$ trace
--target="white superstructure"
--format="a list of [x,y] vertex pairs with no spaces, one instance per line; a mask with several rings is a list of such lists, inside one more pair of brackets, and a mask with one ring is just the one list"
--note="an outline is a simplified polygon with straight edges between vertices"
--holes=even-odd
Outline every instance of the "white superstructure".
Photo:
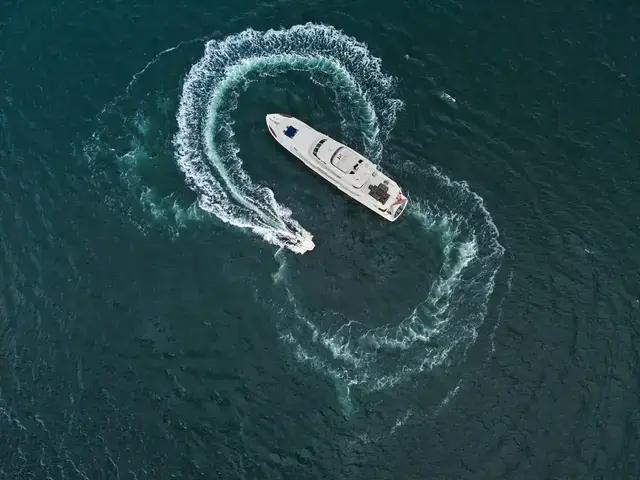
[[298,119],[285,114],[268,114],[266,120],[269,130],[276,140],[318,174],[333,184],[345,193],[389,221],[395,221],[406,207],[408,200],[403,194],[400,187],[392,180],[376,168],[373,163],[350,148],[317,131]]

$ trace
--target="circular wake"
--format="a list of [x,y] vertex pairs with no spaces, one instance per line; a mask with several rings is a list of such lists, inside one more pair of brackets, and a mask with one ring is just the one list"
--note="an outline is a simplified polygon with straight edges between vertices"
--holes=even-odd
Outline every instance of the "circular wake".
[[278,74],[284,69],[308,72],[314,82],[332,90],[345,125],[360,125],[367,154],[375,160],[382,150],[382,140],[392,127],[396,110],[402,103],[390,97],[394,80],[381,72],[379,59],[371,56],[365,45],[328,26],[305,24],[283,30],[255,31],[250,29],[220,41],[214,40],[207,43],[204,56],[191,69],[184,83],[177,119],[179,128],[174,140],[179,165],[189,184],[198,193],[198,206],[228,224],[249,229],[275,245],[284,246],[297,253],[302,253],[313,248],[312,235],[293,219],[291,210],[278,202],[269,188],[254,183],[244,170],[238,147],[233,140],[231,114],[235,109],[238,90],[252,80],[252,74],[259,76]]
[[[280,269],[273,275],[274,283],[284,286],[291,309],[290,323],[281,333],[281,338],[292,346],[298,360],[306,362],[335,379],[345,389],[343,399],[347,408],[350,401],[349,391],[354,386],[368,393],[390,388],[418,373],[461,360],[469,347],[475,340],[486,315],[496,276],[504,251],[498,240],[499,233],[481,197],[471,191],[466,183],[452,181],[435,167],[424,168],[407,161],[401,168],[434,198],[433,202],[414,197],[403,222],[410,225],[410,235],[425,242],[437,242],[442,259],[429,284],[412,285],[408,279],[403,282],[412,290],[423,292],[422,299],[410,308],[408,314],[397,313],[380,326],[374,326],[378,305],[363,319],[350,318],[341,311],[327,310],[320,313],[310,311],[298,300],[300,287],[291,278],[291,272],[286,254],[282,251],[275,253]],[[384,293],[391,285],[388,281],[378,294],[385,301]]]
[[[341,122],[341,137],[351,144],[359,143],[364,154],[374,161],[380,161],[384,145],[403,102],[394,97],[395,80],[381,71],[381,62],[362,43],[329,26],[309,24],[262,32],[250,29],[223,39],[207,41],[202,59],[190,67],[181,89],[162,72],[148,76],[156,82],[167,82],[160,95],[150,96],[138,77],[158,63],[164,51],[135,76],[124,97],[105,111],[104,125],[109,115],[117,126],[126,118],[126,132],[114,136],[122,148],[114,145],[113,135],[108,135],[112,152],[121,168],[121,175],[156,218],[213,218],[248,231],[281,248],[275,254],[279,267],[273,278],[277,293],[269,302],[277,310],[281,338],[292,347],[296,357],[333,378],[344,390],[347,404],[352,386],[369,393],[391,387],[416,374],[464,357],[486,315],[504,250],[498,240],[498,231],[480,197],[463,182],[452,181],[438,169],[404,159],[392,167],[406,175],[398,179],[410,196],[410,207],[399,222],[384,231],[384,238],[355,239],[380,232],[364,219],[359,231],[354,216],[349,219],[347,239],[340,237],[339,226],[327,233],[327,243],[333,242],[350,262],[359,248],[360,269],[383,272],[370,282],[360,280],[354,267],[335,258],[321,258],[332,245],[325,244],[309,258],[315,271],[305,273],[303,262],[293,262],[285,250],[303,254],[314,247],[311,234],[294,218],[290,208],[279,202],[271,189],[253,180],[244,168],[241,149],[235,139],[232,116],[248,86],[290,72],[300,72],[330,96]],[[363,305],[326,288],[364,284]],[[105,141],[99,131],[86,151],[97,165]],[[412,278],[397,256],[408,244],[416,257],[408,260],[417,272]],[[163,186],[157,180],[159,165],[175,165],[177,160],[180,177],[167,173]],[[332,226],[334,212],[314,210],[314,215],[328,215],[321,224]],[[131,88],[143,89],[129,105],[125,102]],[[191,197],[180,192],[185,176]],[[395,280],[384,280],[385,273],[398,271]],[[391,311],[404,302],[412,302],[408,309]],[[156,175],[152,182],[145,171],[152,166]],[[312,299],[320,298],[321,307],[313,309]],[[172,106],[172,89],[180,104]],[[365,314],[355,316],[353,306]],[[345,239],[355,249],[345,248]]]
[[[236,107],[239,93],[254,79],[293,70],[306,72],[318,86],[333,92],[342,122],[342,135],[352,141],[360,135],[366,155],[376,161],[381,157],[384,141],[394,125],[396,113],[403,103],[393,97],[395,81],[381,71],[381,61],[372,55],[365,45],[328,26],[306,24],[287,29],[262,32],[248,30],[221,40],[208,41],[203,58],[191,68],[183,87],[178,116],[179,130],[174,139],[179,166],[198,195],[200,207],[227,223],[250,229],[272,243],[300,253],[312,248],[311,235],[293,218],[289,209],[278,203],[271,189],[254,183],[245,171],[234,137],[231,116]],[[372,327],[375,322],[351,319],[346,312],[324,309],[318,314],[306,308],[288,275],[286,255],[280,250],[276,256],[281,265],[273,280],[285,287],[290,310],[281,312],[290,319],[281,336],[292,345],[298,359],[309,363],[339,381],[348,391],[354,385],[371,392],[392,386],[413,374],[446,362],[452,350],[465,349],[475,340],[477,329],[484,319],[503,249],[498,242],[498,232],[480,198],[463,183],[454,182],[435,169],[424,169],[406,162],[398,168],[409,169],[413,179],[422,183],[415,191],[429,191],[430,199],[412,198],[410,215],[415,221],[415,235],[437,237],[443,262],[429,284],[414,286],[425,296],[405,317],[391,317],[387,325]]]

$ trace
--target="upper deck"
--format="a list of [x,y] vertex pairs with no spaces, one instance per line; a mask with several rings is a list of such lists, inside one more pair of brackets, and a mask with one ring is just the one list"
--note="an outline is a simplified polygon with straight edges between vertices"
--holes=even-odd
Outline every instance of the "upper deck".
[[322,137],[315,145],[311,153],[324,163],[332,166],[340,172],[339,176],[348,181],[351,186],[358,189],[362,187],[376,170],[374,165],[368,160],[364,158],[351,149],[327,137]]

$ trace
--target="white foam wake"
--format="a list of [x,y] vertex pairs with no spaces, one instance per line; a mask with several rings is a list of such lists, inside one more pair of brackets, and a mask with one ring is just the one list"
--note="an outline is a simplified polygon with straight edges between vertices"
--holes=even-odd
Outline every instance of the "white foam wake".
[[[201,218],[197,212],[206,211],[228,224],[250,231],[280,248],[275,255],[280,268],[273,274],[273,283],[286,292],[286,304],[278,306],[282,339],[291,345],[298,360],[310,363],[345,387],[347,403],[349,388],[356,385],[366,391],[377,391],[397,384],[415,374],[443,364],[460,348],[463,353],[474,340],[484,319],[504,249],[498,241],[498,232],[481,198],[463,182],[454,182],[435,168],[404,162],[393,166],[408,173],[405,186],[411,194],[411,206],[399,228],[413,228],[411,235],[428,243],[435,237],[442,252],[442,262],[429,284],[411,286],[423,295],[407,316],[401,313],[376,329],[341,312],[326,311],[320,316],[307,309],[297,285],[289,275],[296,262],[287,262],[288,250],[301,254],[313,247],[312,235],[295,220],[290,209],[278,202],[272,190],[255,182],[246,172],[234,136],[232,116],[239,96],[250,82],[265,76],[279,75],[291,70],[307,74],[310,80],[333,96],[333,103],[342,121],[342,136],[352,141],[359,138],[368,157],[378,162],[402,102],[395,97],[395,80],[381,71],[381,62],[362,43],[329,26],[309,24],[262,32],[251,30],[207,43],[202,58],[190,68],[183,85],[177,115],[178,131],[172,139],[180,172],[173,172],[179,187],[186,176],[190,204],[195,191],[198,207],[187,209],[175,199],[176,184],[165,185],[165,195],[160,188],[158,167],[173,160],[166,157],[166,131],[174,126],[173,109],[165,106],[172,97],[165,92],[145,106],[153,113],[140,113],[142,95],[133,95],[139,75],[164,66],[164,51],[134,77],[125,95],[104,110],[101,130],[84,149],[96,169],[103,155],[116,157],[124,179],[156,218]],[[126,129],[114,136],[107,126],[112,124]],[[176,79],[166,79],[172,89]],[[153,174],[144,172],[153,163]]]
[[[435,235],[440,244],[443,260],[430,285],[413,285],[412,288],[424,291],[424,299],[413,308],[408,316],[393,319],[385,326],[372,328],[363,323],[347,318],[339,312],[325,312],[320,316],[315,316],[298,301],[295,285],[288,281],[286,257],[282,253],[275,257],[280,266],[273,281],[285,286],[288,299],[299,325],[281,334],[282,340],[291,344],[298,359],[311,365],[333,378],[346,387],[344,402],[349,409],[349,388],[356,386],[367,392],[388,389],[414,375],[448,363],[452,352],[459,352],[458,361],[474,341],[487,313],[489,299],[493,291],[495,279],[504,251],[498,240],[499,234],[481,197],[474,193],[465,182],[452,181],[435,167],[426,168],[407,163],[404,167],[417,180],[429,184],[429,190],[436,198],[431,202],[414,197],[407,215],[416,222],[426,241]],[[326,317],[332,315],[339,321],[326,321]]]
[[[174,139],[178,163],[190,186],[198,195],[199,206],[228,224],[249,229],[271,243],[301,253],[313,248],[312,235],[293,219],[291,210],[278,202],[270,188],[255,184],[244,169],[237,145],[233,141],[231,114],[235,108],[234,100],[240,85],[247,82],[251,73],[273,74],[288,69],[309,72],[311,78],[347,100],[342,103],[342,118],[355,114],[359,118],[368,154],[376,159],[382,149],[382,139],[389,131],[401,102],[389,97],[394,80],[380,71],[380,60],[371,55],[365,45],[329,26],[306,24],[286,29],[261,32],[250,29],[224,39],[208,41],[203,58],[192,67],[185,80],[177,118],[179,129]],[[380,119],[381,111],[387,115]]]

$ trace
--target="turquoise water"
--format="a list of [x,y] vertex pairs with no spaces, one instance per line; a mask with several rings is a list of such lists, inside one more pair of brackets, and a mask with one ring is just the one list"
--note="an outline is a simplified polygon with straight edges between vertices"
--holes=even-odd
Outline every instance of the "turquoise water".
[[[449,2],[445,3],[281,2],[228,4],[98,3],[20,4],[0,6],[3,98],[0,102],[0,251],[0,477],[13,478],[633,478],[638,470],[639,228],[637,120],[639,109],[636,26],[640,10],[624,6]],[[411,203],[399,221],[390,224],[335,190],[276,144],[265,127],[266,113],[287,112],[366,154],[402,186]],[[300,248],[311,239],[316,249]]]

